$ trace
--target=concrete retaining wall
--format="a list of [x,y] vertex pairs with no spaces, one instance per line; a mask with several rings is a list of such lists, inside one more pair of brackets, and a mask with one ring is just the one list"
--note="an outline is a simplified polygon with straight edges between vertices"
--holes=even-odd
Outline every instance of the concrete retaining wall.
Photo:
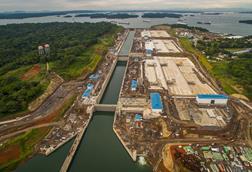
[[122,138],[121,137],[116,130],[114,126],[116,125],[114,125],[117,117],[117,113],[115,113],[115,115],[113,125],[113,130],[116,135],[125,149],[128,153],[134,162],[135,161],[137,160],[137,156],[136,152],[131,151],[126,145]]
[[117,63],[117,59],[115,60],[114,61],[108,74],[107,75],[107,76],[103,84],[98,96],[97,95],[96,103],[99,104],[102,98],[105,91],[110,80],[115,68]]
[[56,146],[55,148],[50,151],[46,152],[45,155],[48,156],[54,152],[59,148],[74,138],[77,134],[74,134],[74,135],[70,137]]
[[93,116],[93,112],[92,114],[91,112],[88,120],[85,126],[79,133],[76,137],[76,138],[64,162],[60,170],[60,172],[67,172],[70,165],[77,149],[78,149],[78,147],[87,128],[88,127],[91,120]]
[[120,56],[118,59],[118,61],[123,61],[124,62],[129,60],[129,57],[127,56]]

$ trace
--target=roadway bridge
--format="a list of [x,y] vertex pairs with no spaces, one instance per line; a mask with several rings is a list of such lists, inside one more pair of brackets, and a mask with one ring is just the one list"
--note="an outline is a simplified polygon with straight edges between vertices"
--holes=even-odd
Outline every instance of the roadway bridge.
[[94,108],[94,111],[111,112],[115,112],[116,110],[117,105],[115,104],[96,104]]
[[125,61],[125,62],[129,60],[129,56],[123,56],[125,55],[121,56],[118,57],[118,61]]

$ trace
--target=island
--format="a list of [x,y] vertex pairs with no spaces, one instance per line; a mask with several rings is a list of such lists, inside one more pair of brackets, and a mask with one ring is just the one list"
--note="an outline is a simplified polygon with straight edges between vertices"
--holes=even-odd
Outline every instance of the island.
[[66,18],[72,18],[74,16],[70,15],[66,15],[62,17]]
[[184,16],[180,14],[170,13],[144,13],[142,16],[142,18],[166,18],[164,17],[173,18],[180,18]]
[[240,20],[239,23],[252,24],[252,20]]
[[205,12],[201,13],[201,15],[222,15],[224,13],[216,12]]
[[136,18],[139,16],[137,15],[136,15],[125,13],[109,14],[101,13],[96,13],[94,14],[79,14],[74,16],[77,17],[86,17],[95,18],[99,18],[114,19],[123,19],[132,18]]

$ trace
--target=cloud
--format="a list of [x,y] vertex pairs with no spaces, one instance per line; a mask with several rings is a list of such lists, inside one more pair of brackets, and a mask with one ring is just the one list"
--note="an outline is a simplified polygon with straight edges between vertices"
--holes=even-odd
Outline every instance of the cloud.
[[252,0],[218,0],[220,1],[212,0],[0,0],[0,11],[17,10],[64,10],[87,9],[160,9],[183,8],[239,8],[243,7],[248,8],[248,7],[252,8]]

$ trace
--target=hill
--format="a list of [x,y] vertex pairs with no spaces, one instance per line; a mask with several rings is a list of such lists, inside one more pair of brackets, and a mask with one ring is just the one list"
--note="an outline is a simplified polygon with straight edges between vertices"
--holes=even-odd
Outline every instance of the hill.
[[15,24],[3,26],[0,26],[0,117],[19,112],[26,111],[29,103],[44,92],[49,83],[45,67],[46,58],[38,55],[38,46],[46,43],[50,44],[50,57],[48,57],[51,70],[62,76],[66,81],[78,77],[89,70],[93,70],[107,50],[113,43],[113,37],[120,28],[118,26],[108,23],[102,22],[100,23],[55,23],[33,24]]

